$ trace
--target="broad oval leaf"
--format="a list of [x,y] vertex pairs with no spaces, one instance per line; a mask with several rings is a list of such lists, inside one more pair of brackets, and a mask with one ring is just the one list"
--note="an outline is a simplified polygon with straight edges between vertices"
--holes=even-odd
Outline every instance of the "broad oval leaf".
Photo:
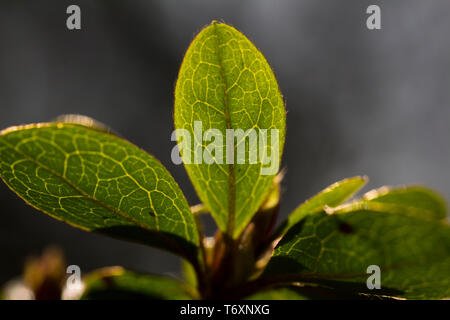
[[322,191],[298,206],[289,216],[285,222],[281,225],[275,235],[281,236],[287,232],[290,228],[299,222],[308,215],[309,215],[323,209],[325,206],[336,207],[349,198],[367,183],[367,177],[361,177],[357,176],[357,177],[348,178],[337,182],[331,185]]
[[[285,137],[285,109],[275,76],[265,58],[244,35],[232,27],[221,23],[213,22],[196,36],[187,51],[180,70],[176,86],[174,119],[177,132],[178,142],[186,169],[200,198],[212,214],[221,230],[234,237],[238,236],[262,203],[279,168]],[[231,128],[236,138],[226,143],[227,133]],[[188,142],[186,135],[190,137]]]
[[[279,243],[265,272],[265,277],[272,277],[272,281],[297,281],[314,282],[345,291],[361,292],[371,294],[416,299],[436,299],[450,297],[450,226],[441,221],[431,219],[426,215],[420,217],[417,210],[410,211],[412,207],[395,207],[395,212],[383,211],[393,207],[389,205],[385,206],[362,201],[360,206],[350,204],[334,210],[331,215],[321,211],[307,217],[293,227]],[[381,268],[381,289],[369,290],[365,282],[371,274],[366,271],[371,264]]]
[[142,274],[126,270],[120,267],[109,267],[94,271],[87,275],[83,280],[85,288],[81,296],[80,300],[128,300],[132,299],[145,300],[189,300],[193,299],[193,292],[181,282],[171,278],[163,276],[150,274]]
[[0,136],[0,176],[8,186],[30,205],[57,219],[79,228],[159,247],[184,256],[192,261],[195,257],[198,237],[194,220],[185,197],[168,171],[153,157],[129,142],[108,133],[80,125],[64,123],[45,123],[6,129]]

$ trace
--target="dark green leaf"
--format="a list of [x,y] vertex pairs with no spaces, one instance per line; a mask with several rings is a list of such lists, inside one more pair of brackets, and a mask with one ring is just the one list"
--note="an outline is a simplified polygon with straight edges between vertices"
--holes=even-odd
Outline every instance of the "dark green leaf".
[[[395,212],[383,212],[391,207],[377,204],[373,205],[363,200],[359,206],[350,204],[334,210],[331,215],[321,211],[307,217],[291,229],[278,245],[266,270],[265,277],[271,281],[280,282],[305,281],[314,282],[345,291],[363,292],[372,294],[417,299],[430,299],[450,297],[450,227],[443,222],[430,219],[426,216],[421,217],[416,211],[410,212],[410,207],[404,207],[402,211],[395,207]],[[367,269],[371,264],[381,267],[381,289],[368,290],[366,282],[371,274],[367,274]]]

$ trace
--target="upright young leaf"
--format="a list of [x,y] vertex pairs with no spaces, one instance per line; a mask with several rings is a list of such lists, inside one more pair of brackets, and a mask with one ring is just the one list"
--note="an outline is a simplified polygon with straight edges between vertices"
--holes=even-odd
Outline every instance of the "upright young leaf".
[[[428,214],[420,215],[418,208],[387,205],[362,201],[348,204],[327,213],[321,211],[307,217],[292,228],[280,242],[275,250],[274,255],[267,267],[265,276],[275,281],[288,282],[300,281],[320,283],[344,292],[349,291],[416,299],[434,299],[450,297],[450,226],[444,222],[431,219]],[[381,289],[370,290],[366,283],[374,271],[368,266],[379,266],[381,273]]]
[[55,218],[79,228],[160,247],[185,256],[192,261],[195,256],[198,237],[194,220],[187,202],[177,184],[165,168],[153,157],[132,144],[116,136],[89,127],[66,123],[47,123],[10,128],[0,134],[0,175],[7,185],[29,204]]
[[292,227],[308,215],[320,210],[325,206],[335,207],[339,205],[350,197],[367,183],[367,177],[354,177],[352,178],[345,179],[331,185],[319,193],[298,206],[289,216],[285,222],[281,225],[276,233],[276,235],[280,236],[284,234]]
[[[177,132],[179,144],[187,171],[200,198],[213,215],[220,229],[236,238],[259,207],[270,187],[272,180],[278,171],[285,137],[285,108],[275,77],[265,58],[245,36],[232,27],[221,23],[214,22],[198,34],[187,51],[180,70],[175,93],[175,112],[174,117],[176,129],[185,129],[185,133]],[[237,141],[233,143],[226,143],[227,129],[233,129]],[[186,140],[186,131],[192,139]]]

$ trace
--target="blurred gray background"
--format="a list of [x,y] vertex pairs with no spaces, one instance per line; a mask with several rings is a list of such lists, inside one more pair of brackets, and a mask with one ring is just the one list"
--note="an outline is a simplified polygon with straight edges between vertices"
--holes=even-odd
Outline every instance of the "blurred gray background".
[[[179,182],[191,204],[196,204],[198,200],[182,166],[174,166],[170,159],[174,84],[184,52],[195,34],[213,19],[222,20],[237,27],[259,47],[272,65],[287,103],[287,136],[283,164],[287,171],[284,186],[282,213],[283,218],[305,199],[335,181],[349,176],[367,174],[371,180],[366,190],[386,184],[424,183],[439,191],[450,200],[450,36],[450,0],[348,1],[301,0],[189,1],[129,1],[40,1],[0,0],[0,127],[50,120],[61,114],[78,113],[90,116],[108,125],[161,160]],[[1,213],[0,226],[0,283],[20,273],[26,255],[39,253],[46,245],[57,243],[62,247],[70,264],[77,264],[84,271],[107,265],[120,265],[142,271],[176,273],[179,267],[177,258],[161,251],[84,232],[70,227],[30,208],[1,183],[0,188]],[[82,13],[82,31],[66,30],[66,7],[71,4],[80,5]],[[366,28],[366,7],[377,3],[381,8],[382,30],[371,31]]]

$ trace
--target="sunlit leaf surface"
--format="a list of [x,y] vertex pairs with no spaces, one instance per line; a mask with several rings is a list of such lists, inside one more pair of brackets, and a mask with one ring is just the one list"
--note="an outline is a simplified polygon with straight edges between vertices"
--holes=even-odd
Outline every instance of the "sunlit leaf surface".
[[[190,156],[191,164],[184,163],[201,201],[207,206],[217,222],[220,229],[235,237],[241,232],[257,210],[265,196],[277,171],[267,174],[262,174],[262,167],[269,167],[258,159],[257,163],[250,163],[249,157],[250,149],[254,154],[261,150],[251,149],[246,135],[234,144],[234,154],[237,155],[237,146],[241,144],[245,145],[245,163],[239,163],[237,158],[232,165],[226,162],[227,151],[225,141],[226,129],[241,129],[245,132],[249,129],[254,129],[256,133],[261,129],[267,129],[268,140],[266,148],[260,148],[275,159],[271,164],[279,163],[285,139],[285,108],[275,77],[265,58],[244,35],[232,27],[221,23],[214,22],[209,26],[203,29],[193,41],[187,51],[180,70],[175,93],[175,128],[186,129],[192,137],[191,147],[181,151]],[[218,160],[211,163],[194,163],[197,147],[212,144],[218,144],[222,152],[222,157],[211,150],[212,158]],[[202,137],[194,136],[195,121],[201,121],[203,133],[209,129],[216,129],[222,133],[223,143],[214,140],[210,142],[202,141]],[[278,148],[272,148],[271,141],[277,137],[271,134],[271,128],[279,131]]]
[[110,134],[89,127],[64,123],[48,123],[7,129],[0,135],[0,174],[5,183],[29,204],[55,218],[85,230],[97,232],[160,247],[193,259],[198,241],[197,231],[189,206],[177,184],[165,168],[153,157],[127,141]]

